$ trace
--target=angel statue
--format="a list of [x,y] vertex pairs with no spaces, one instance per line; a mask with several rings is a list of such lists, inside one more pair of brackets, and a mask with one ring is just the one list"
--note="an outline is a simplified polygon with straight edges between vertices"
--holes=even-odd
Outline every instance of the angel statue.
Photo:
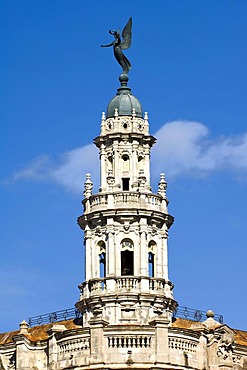
[[122,32],[122,37],[123,41],[121,41],[120,33],[120,29],[117,31],[113,30],[109,30],[109,33],[114,36],[115,40],[111,43],[107,45],[101,45],[101,47],[108,47],[113,46],[114,55],[118,63],[122,66],[124,75],[125,74],[127,74],[131,68],[131,65],[129,61],[125,55],[123,54],[122,50],[128,49],[131,45],[132,31],[132,17],[130,17]]

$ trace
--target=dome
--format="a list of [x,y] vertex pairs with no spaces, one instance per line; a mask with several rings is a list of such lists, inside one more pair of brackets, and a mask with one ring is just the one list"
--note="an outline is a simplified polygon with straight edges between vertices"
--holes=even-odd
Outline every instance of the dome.
[[131,90],[127,85],[128,80],[128,76],[126,74],[122,74],[119,78],[120,82],[121,82],[121,86],[118,90],[116,96],[112,99],[108,105],[106,113],[106,118],[114,117],[115,111],[115,109],[118,109],[118,115],[121,116],[131,116],[134,108],[137,117],[143,117],[142,108],[141,104],[137,98],[131,94]]

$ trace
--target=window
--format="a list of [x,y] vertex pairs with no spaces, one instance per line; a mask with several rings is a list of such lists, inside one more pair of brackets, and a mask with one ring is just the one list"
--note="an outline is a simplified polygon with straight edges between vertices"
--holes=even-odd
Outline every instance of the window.
[[126,154],[125,153],[122,157],[122,168],[125,173],[126,171],[129,172],[130,170],[130,163],[129,156]]
[[155,262],[156,244],[154,241],[150,241],[148,245],[148,273],[149,277],[154,277],[155,275],[155,267],[156,269]]
[[125,191],[129,191],[129,180],[131,179],[127,178],[122,178],[122,190]]
[[100,278],[104,278],[106,275],[105,257],[105,253],[104,252],[99,255],[100,271]]
[[133,242],[129,239],[124,239],[121,244],[122,249],[121,252],[121,274],[122,276],[129,275],[134,275],[134,261]]
[[106,277],[106,254],[105,243],[102,241],[101,240],[98,244],[99,252],[98,251],[99,259],[99,277],[102,278]]
[[148,269],[149,277],[154,277],[154,254],[151,252],[149,252],[148,255]]
[[134,275],[133,262],[133,251],[129,251],[127,250],[125,251],[121,251],[121,275]]

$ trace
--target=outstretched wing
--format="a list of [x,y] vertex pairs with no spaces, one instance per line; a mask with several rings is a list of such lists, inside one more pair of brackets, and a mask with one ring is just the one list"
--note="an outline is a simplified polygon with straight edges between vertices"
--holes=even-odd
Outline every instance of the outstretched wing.
[[126,50],[124,49],[128,49],[131,45],[132,33],[132,18],[131,16],[124,28],[122,32],[122,36],[123,40],[120,45],[121,49]]

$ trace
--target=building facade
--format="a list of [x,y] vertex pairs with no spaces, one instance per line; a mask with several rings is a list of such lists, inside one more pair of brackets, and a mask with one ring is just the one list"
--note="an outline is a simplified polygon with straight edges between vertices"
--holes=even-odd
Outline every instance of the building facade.
[[173,217],[168,213],[167,186],[164,174],[160,175],[157,194],[153,193],[150,184],[150,152],[156,140],[149,132],[148,114],[143,112],[141,104],[128,87],[128,76],[122,73],[116,96],[109,103],[106,113],[102,114],[100,134],[94,141],[99,150],[100,164],[100,190],[94,194],[90,174],[87,174],[84,186],[83,215],[78,218],[78,224],[84,232],[84,240],[86,260],[86,280],[79,285],[80,297],[75,306],[80,313],[79,318],[31,327],[23,320],[18,331],[0,334],[0,370],[16,369],[20,370],[101,369],[197,369],[203,370],[247,369],[247,332],[232,329],[226,325],[216,321],[213,312],[209,310],[206,318],[203,322],[174,318],[177,303],[173,296],[173,284],[169,279],[167,250],[168,232],[173,222]]

